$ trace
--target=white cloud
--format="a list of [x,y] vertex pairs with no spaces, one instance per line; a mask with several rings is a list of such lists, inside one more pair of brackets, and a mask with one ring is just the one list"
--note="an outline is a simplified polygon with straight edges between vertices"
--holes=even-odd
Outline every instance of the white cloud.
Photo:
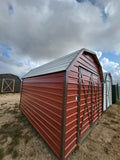
[[117,81],[120,85],[120,64],[109,60],[110,59],[103,57],[105,58],[100,59],[102,60],[100,61],[103,68],[103,72],[104,70],[111,73],[113,80],[114,83],[117,83]]
[[113,1],[109,3],[108,3],[105,8],[105,13],[109,15],[110,16],[114,15],[115,13],[115,7]]
[[101,62],[104,66],[104,67],[112,69],[110,68],[114,69],[113,70],[117,68],[118,66],[119,68],[119,63],[114,62],[109,60],[109,59],[104,57],[101,61]]
[[96,55],[97,55],[98,59],[100,59],[102,55],[102,52],[100,51],[95,51]]
[[[17,63],[22,62],[23,66],[23,71],[27,71],[25,61],[32,61],[28,64],[28,68],[32,68],[29,65],[34,67],[45,62],[64,55],[78,49],[83,48],[87,48],[91,50],[103,50],[97,53],[99,59],[102,55],[103,51],[114,51],[118,54],[120,54],[120,25],[119,21],[120,17],[119,11],[120,5],[120,0],[117,1],[113,0],[95,0],[96,5],[92,5],[88,0],[83,3],[79,3],[75,0],[20,0],[5,0],[0,2],[0,42],[8,45],[13,49],[10,53],[11,59],[15,60],[14,61],[13,66],[17,68]],[[103,10],[108,17],[104,20]],[[9,13],[10,5],[13,11],[11,15]],[[19,69],[16,69],[15,73],[19,72]],[[16,62],[16,59],[22,59],[20,60]],[[8,69],[5,66],[4,71]],[[8,65],[11,67],[12,63]],[[0,68],[2,67],[0,64]]]
[[0,69],[0,73],[11,73],[17,75],[21,77],[22,76],[32,69],[39,66],[40,65],[46,63],[46,61],[33,62],[31,59],[27,58],[28,59],[21,58],[20,57],[18,61],[17,58],[12,59],[14,58],[12,58],[8,59],[4,57],[0,56],[0,67],[1,65]]

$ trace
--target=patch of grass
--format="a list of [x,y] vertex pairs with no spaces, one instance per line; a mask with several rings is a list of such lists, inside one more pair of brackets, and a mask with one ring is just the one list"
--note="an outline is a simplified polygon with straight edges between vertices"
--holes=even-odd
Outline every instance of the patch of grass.
[[105,147],[104,150],[106,154],[109,154],[109,149]]
[[11,137],[12,139],[11,143],[9,144],[8,145],[7,151],[6,152],[7,154],[11,154],[14,149],[19,143],[21,136],[22,138],[22,132],[23,134],[22,130],[22,126],[20,125],[10,123],[6,123],[8,124],[3,125],[0,130],[0,134],[2,135],[2,140],[6,140],[7,142],[7,137]]
[[30,156],[31,158],[34,154],[32,151],[30,154]]
[[2,148],[0,148],[0,160],[2,160],[4,156],[4,149]]
[[16,129],[16,132],[14,134],[14,138],[21,137],[22,135],[22,130]]
[[13,150],[13,148],[12,147],[8,147],[6,153],[7,154],[11,154]]
[[10,124],[8,123],[7,123],[3,125],[2,126],[3,129],[7,129],[8,128]]
[[17,150],[13,150],[12,155],[13,160],[14,159],[18,157],[18,153]]
[[24,114],[21,112],[20,113],[20,114],[15,115],[15,118],[17,118],[17,120],[21,121],[22,119],[22,122],[25,118]]
[[4,112],[4,114],[9,112],[10,110],[10,108],[7,108]]
[[9,113],[13,114],[17,114],[19,112],[15,109],[13,110],[9,110]]
[[24,136],[25,140],[24,143],[27,144],[31,138],[31,136],[27,135]]
[[117,131],[117,129],[115,128],[111,128],[112,130]]
[[111,123],[118,124],[120,123],[117,121],[111,120]]
[[108,111],[110,112],[106,112],[106,114],[108,117],[115,118],[116,114],[112,112]]
[[22,135],[22,126],[19,125],[19,127],[17,124],[7,123],[3,125],[2,126],[0,130],[0,134],[3,135],[3,139],[5,137],[11,136],[10,137],[14,138],[19,137]]
[[116,104],[120,106],[120,101],[117,101]]
[[113,139],[114,137],[115,139],[120,137],[119,135],[114,135]]
[[24,122],[23,127],[23,129],[27,127],[27,128],[31,128],[33,126],[31,124],[22,112],[18,113],[20,114],[15,115],[15,117],[19,123],[19,124]]
[[8,145],[7,152],[5,153],[10,154],[14,155],[12,156],[14,157],[16,157],[14,156],[18,154],[12,152],[15,151],[15,147],[19,144],[19,141],[22,135],[22,131],[20,130],[16,130],[15,132],[10,135],[8,135],[12,137],[12,142]]
[[106,122],[103,122],[103,124],[109,126],[110,124]]
[[8,103],[2,103],[1,106],[5,105],[6,104]]
[[17,103],[13,104],[16,106],[14,107],[18,109],[19,108],[19,104]]

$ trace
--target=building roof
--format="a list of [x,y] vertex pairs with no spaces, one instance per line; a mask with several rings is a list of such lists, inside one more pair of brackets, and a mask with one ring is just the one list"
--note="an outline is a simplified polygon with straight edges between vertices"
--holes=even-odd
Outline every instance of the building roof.
[[103,73],[104,81],[106,81],[107,76],[110,76],[111,80],[112,83],[112,77],[110,72],[105,72]]
[[69,65],[74,58],[80,53],[80,50],[79,50],[77,51],[76,51],[72,53],[65,56],[59,58],[50,62],[40,66],[31,70],[25,75],[21,78],[31,77],[39,75],[42,75],[51,73],[58,72],[66,70]]
[[[40,66],[36,68],[31,70],[21,78],[35,77],[33,76],[35,76],[48,74],[57,72],[64,71],[69,67],[72,62],[74,62],[74,61],[79,54],[81,54],[86,51],[87,52],[93,55],[95,58],[98,64],[100,65],[100,64],[95,53],[84,48],[80,50],[79,50],[67,55],[62,57],[50,62]],[[103,76],[102,74],[102,78],[103,80]],[[102,73],[102,70],[101,71]]]
[[108,72],[104,72],[103,74],[104,80],[105,80],[107,73]]
[[19,79],[21,81],[19,77],[16,75],[9,73],[2,73],[1,75],[0,73],[0,78],[8,78],[13,77]]

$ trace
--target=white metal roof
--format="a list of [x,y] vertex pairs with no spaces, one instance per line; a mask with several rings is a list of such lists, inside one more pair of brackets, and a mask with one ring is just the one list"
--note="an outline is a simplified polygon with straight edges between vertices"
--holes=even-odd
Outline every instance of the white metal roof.
[[69,65],[75,57],[79,54],[81,50],[77,50],[79,51],[76,51],[72,53],[57,59],[48,63],[38,67],[29,71],[27,74],[22,77],[23,78],[31,77],[41,75],[52,73],[53,73],[66,70]]
[[105,78],[108,72],[104,72],[103,75],[105,81]]
[[112,83],[112,77],[110,72],[104,72],[103,75],[104,79],[104,83],[107,79],[106,80],[107,76],[109,76],[111,80]]

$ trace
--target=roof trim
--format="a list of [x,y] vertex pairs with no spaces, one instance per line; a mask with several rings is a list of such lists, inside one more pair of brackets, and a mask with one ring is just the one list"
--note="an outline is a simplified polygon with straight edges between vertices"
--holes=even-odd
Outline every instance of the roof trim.
[[109,74],[112,84],[113,82],[112,81],[112,77],[110,72],[104,72],[103,75],[105,75],[104,82],[106,82],[106,79]]
[[67,71],[67,73],[70,69],[72,65],[73,66],[76,61],[77,58],[81,56],[84,52],[86,52],[92,55],[96,61],[96,62],[98,65],[98,66],[100,73],[102,82],[104,81],[102,69],[101,65],[95,53],[85,48],[81,48],[83,49],[74,52],[65,56],[59,58],[50,62],[35,68],[35,69],[30,70],[29,72],[22,77],[22,79],[33,77],[36,77],[37,76],[49,74],[63,71]]
[[21,80],[19,76],[11,73],[1,73],[0,76],[3,75],[11,75],[16,77]]
[[73,66],[76,61],[77,58],[81,56],[84,52],[86,52],[90,54],[94,57],[97,62],[99,71],[100,71],[101,78],[102,82],[104,82],[103,71],[102,72],[102,67],[96,55],[96,53],[85,48],[82,48],[79,53],[72,61],[67,68],[67,71],[70,71],[71,67],[72,66]]
[[68,54],[66,55],[56,59],[50,62],[40,66],[33,69],[32,69],[22,77],[22,79],[26,78],[33,77],[41,75],[45,75],[47,74],[54,73],[62,71],[65,71],[66,70],[68,66],[74,58],[74,56],[75,58],[77,54],[78,55],[80,51],[78,51],[80,50],[73,52],[70,54]]

